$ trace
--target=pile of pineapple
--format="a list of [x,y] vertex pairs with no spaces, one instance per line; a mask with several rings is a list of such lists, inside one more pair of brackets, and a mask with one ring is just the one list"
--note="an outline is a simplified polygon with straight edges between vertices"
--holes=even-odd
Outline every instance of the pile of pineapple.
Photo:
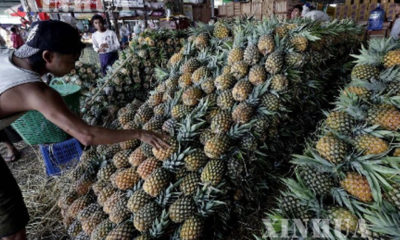
[[79,61],[75,63],[75,69],[74,69],[67,75],[62,78],[66,83],[70,83],[78,85],[81,87],[81,93],[82,95],[86,95],[90,92],[91,92],[95,89],[97,85],[97,81],[100,77],[101,74],[99,68],[94,65],[85,63]]
[[[356,59],[354,68],[351,73],[351,82],[341,91],[336,103],[334,110],[326,114],[326,118],[317,132],[316,140],[310,143],[302,155],[295,155],[292,162],[296,166],[295,179],[284,179],[287,189],[279,200],[279,209],[275,212],[268,215],[271,222],[279,226],[282,218],[310,220],[315,218],[332,220],[325,223],[320,222],[320,228],[337,225],[339,232],[332,228],[328,231],[321,232],[321,237],[333,239],[349,239],[356,237],[366,239],[396,239],[400,237],[400,140],[399,136],[400,122],[400,106],[399,102],[400,86],[400,44],[389,39],[371,40],[368,48],[362,48],[359,55],[353,55]],[[288,234],[299,234],[299,228],[288,227],[293,231]],[[312,233],[312,223],[309,221],[304,224]]]
[[[111,122],[110,119],[116,119],[117,110],[133,100],[133,99],[144,100],[148,97],[148,92],[156,86],[157,82],[156,76],[154,70],[157,67],[162,67],[166,65],[171,55],[182,47],[183,41],[187,34],[183,31],[178,31],[164,30],[162,31],[147,31],[143,33],[137,38],[131,41],[130,47],[119,53],[119,60],[114,63],[109,69],[105,77],[95,79],[96,81],[85,82],[84,84],[89,84],[89,91],[86,91],[81,105],[84,120],[92,125],[99,125],[110,126]],[[102,87],[112,75],[111,80],[103,90]],[[76,71],[81,71],[85,72],[85,66]],[[82,83],[86,80],[82,78]],[[93,104],[87,105],[88,102]],[[116,75],[113,74],[117,71]]]
[[[70,235],[74,239],[179,239],[184,240],[207,239],[225,239],[236,225],[231,222],[247,215],[251,211],[245,207],[250,204],[259,205],[267,194],[263,187],[267,169],[274,166],[274,153],[285,151],[280,146],[289,133],[297,141],[301,123],[298,119],[289,120],[291,116],[309,117],[308,121],[314,121],[313,116],[326,101],[328,90],[341,74],[336,67],[359,42],[359,28],[350,21],[318,23],[301,20],[286,23],[272,18],[261,22],[245,19],[228,22],[218,22],[214,25],[201,25],[193,30],[187,43],[168,60],[167,68],[156,69],[159,84],[144,103],[131,103],[119,111],[118,122],[122,129],[142,129],[160,132],[169,136],[170,147],[166,149],[156,149],[149,145],[133,140],[110,146],[100,146],[85,152],[58,202]],[[294,123],[285,132],[280,127],[287,126],[288,122]],[[303,109],[312,116],[300,115],[299,109]]]

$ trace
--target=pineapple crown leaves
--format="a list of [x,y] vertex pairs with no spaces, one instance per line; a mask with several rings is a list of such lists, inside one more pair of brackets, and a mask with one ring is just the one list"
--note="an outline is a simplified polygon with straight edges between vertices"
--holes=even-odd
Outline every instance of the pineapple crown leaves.
[[293,36],[298,36],[305,37],[307,40],[312,41],[316,41],[322,39],[319,37],[312,34],[314,33],[311,33],[311,32],[307,30],[303,30]]
[[199,36],[201,34],[207,34],[209,36],[211,35],[213,28],[214,27],[207,24],[201,22],[197,22],[199,23],[196,23],[196,27],[192,27],[189,29],[189,33],[190,35]]
[[377,66],[381,65],[384,57],[387,52],[391,50],[395,49],[399,47],[399,43],[390,38],[386,39],[371,39],[368,44],[369,48],[365,48],[365,47],[366,46],[362,45],[359,55],[350,55],[355,58],[356,58],[355,62],[358,64],[368,64]]
[[351,212],[354,214],[360,213],[356,210],[359,208],[360,203],[356,200],[351,197],[344,189],[340,188],[332,188],[331,190],[331,194],[335,203],[336,203],[341,206],[346,208]]
[[288,194],[293,196],[298,199],[305,202],[312,202],[316,201],[316,199],[315,195],[312,191],[312,190],[307,188],[300,177],[297,176],[297,181],[293,179],[289,178],[287,179],[282,179],[282,181],[285,185],[289,191],[290,192],[283,192],[283,196],[288,195]]
[[372,207],[363,209],[364,214],[363,216],[369,223],[369,229],[374,232],[387,235],[395,239],[400,239],[400,231],[398,227],[400,224],[400,215],[397,210],[393,207],[386,204],[384,204],[384,207],[377,205],[372,206]]
[[181,193],[175,190],[180,184],[182,181],[182,179],[181,179],[172,184],[172,182],[165,191],[161,192],[159,196],[157,197],[155,201],[162,207],[165,208],[170,205],[175,201],[181,196]]
[[142,188],[143,184],[144,184],[144,180],[140,179],[142,180],[139,180],[139,182],[135,184],[132,188],[128,190],[126,196],[128,197],[132,196],[133,193]]
[[188,155],[191,150],[191,148],[190,147],[181,152],[181,145],[179,145],[178,151],[173,154],[172,155],[172,156],[163,162],[163,167],[173,172],[175,172],[179,170],[184,164],[184,159],[186,155]]
[[234,124],[229,130],[227,134],[231,139],[239,139],[250,132],[250,131],[256,122],[258,120],[254,119],[249,122],[244,124]]
[[307,155],[300,155],[294,154],[291,163],[301,166],[309,167],[317,169],[322,172],[331,173],[337,173],[339,168],[342,166],[340,165],[336,166],[336,165],[328,161],[323,158],[317,153],[309,147],[306,152]]
[[221,183],[216,187],[214,187],[210,185],[204,185],[200,188],[198,188],[196,193],[194,197],[194,200],[197,206],[199,214],[204,217],[207,217],[215,213],[219,207],[226,204],[225,202],[218,200],[216,199],[218,199],[220,195],[224,194],[224,193],[221,189],[222,189],[225,183]]
[[169,215],[166,209],[163,209],[163,210],[160,216],[154,220],[154,221],[150,230],[149,231],[149,235],[154,238],[158,238],[162,236],[166,230],[170,223],[169,216]]

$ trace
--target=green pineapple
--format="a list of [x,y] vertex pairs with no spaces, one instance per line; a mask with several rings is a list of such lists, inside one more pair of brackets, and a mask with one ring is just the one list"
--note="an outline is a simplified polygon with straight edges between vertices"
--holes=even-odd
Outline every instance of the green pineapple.
[[210,159],[220,158],[229,148],[229,142],[230,144],[229,138],[223,135],[217,135],[207,140],[204,146],[204,151],[207,157],[212,158]]
[[232,90],[232,95],[234,99],[235,100],[240,102],[246,100],[250,94],[252,90],[252,86],[250,82],[246,80],[239,80],[235,85]]
[[148,194],[153,197],[155,197],[159,195],[167,186],[168,185],[171,178],[171,174],[166,170],[163,168],[158,168],[146,179],[143,185],[143,190]]
[[210,126],[212,132],[216,134],[226,133],[230,128],[233,122],[232,119],[231,114],[230,114],[227,112],[221,112],[216,115],[216,116],[212,118]]
[[117,226],[111,231],[110,231],[105,239],[106,240],[131,240],[135,235],[135,230],[132,224],[132,223],[127,221]]
[[148,230],[159,215],[161,214],[161,210],[159,206],[154,202],[150,202],[143,207],[135,214],[134,221],[134,227],[139,231],[143,232]]
[[334,182],[331,176],[327,173],[319,172],[309,167],[304,167],[300,169],[299,170],[299,175],[302,179],[307,187],[309,188],[318,195],[324,195],[329,194],[331,190],[334,186]]
[[179,186],[180,191],[186,196],[194,194],[197,191],[199,184],[201,181],[199,174],[195,172],[194,172],[187,174],[182,180],[182,181]]
[[207,161],[208,160],[207,157],[201,149],[196,149],[184,157],[184,160],[186,169],[190,171],[196,171],[203,167]]
[[196,240],[201,239],[202,231],[203,233],[204,224],[202,220],[198,217],[191,217],[184,222],[180,230],[180,238],[183,240]]
[[201,180],[203,183],[207,183],[213,185],[211,186],[215,186],[219,184],[222,180],[224,176],[225,170],[225,163],[221,160],[210,160],[204,168],[201,174]]
[[90,240],[102,240],[107,237],[107,235],[117,226],[108,219],[106,219],[96,226],[96,227],[92,232],[90,238]]
[[282,53],[277,51],[272,53],[267,57],[265,64],[266,71],[270,73],[271,74],[275,74],[279,73],[282,69],[283,65],[283,60]]
[[267,74],[264,67],[263,67],[259,65],[254,65],[256,66],[252,66],[249,72],[249,82],[256,86],[257,86],[265,82],[267,78]]
[[234,104],[235,101],[234,100],[233,95],[231,90],[226,90],[222,92],[221,92],[218,97],[217,100],[217,105],[223,110],[230,110]]
[[127,207],[131,212],[135,214],[143,207],[152,200],[152,197],[143,190],[142,189],[138,189],[140,190],[135,191],[129,199],[127,203]]

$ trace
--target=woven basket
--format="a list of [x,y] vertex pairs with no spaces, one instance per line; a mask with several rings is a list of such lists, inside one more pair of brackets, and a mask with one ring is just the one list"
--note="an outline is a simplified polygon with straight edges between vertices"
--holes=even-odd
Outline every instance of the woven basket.
[[[52,123],[45,118],[42,114],[37,111],[29,111],[26,113],[12,124],[13,127],[23,139],[27,143],[32,145],[37,144],[55,143],[64,141],[69,138],[69,135]],[[49,85],[55,90],[60,93],[68,107],[72,112],[79,113],[79,107],[80,86],[75,85],[71,84],[66,84],[63,82],[58,80],[53,82]]]

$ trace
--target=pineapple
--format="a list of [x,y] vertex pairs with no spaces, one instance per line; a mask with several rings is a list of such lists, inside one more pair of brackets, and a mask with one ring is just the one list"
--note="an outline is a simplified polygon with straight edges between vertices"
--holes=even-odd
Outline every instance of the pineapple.
[[125,194],[121,191],[116,191],[104,202],[103,207],[103,211],[108,214],[110,214],[112,210],[113,207],[115,206],[117,202],[123,198],[125,198]]
[[342,162],[345,158],[348,148],[347,144],[333,136],[329,135],[327,135],[321,138],[320,138],[316,145],[316,149],[320,155],[329,161],[333,163],[338,163]]
[[209,38],[207,34],[206,33],[202,33],[200,34],[195,38],[194,43],[196,47],[197,48],[201,50],[202,49],[206,48],[208,45]]
[[287,65],[294,69],[299,69],[303,67],[305,63],[305,57],[303,54],[296,52],[287,52],[285,56],[285,61]]
[[395,66],[400,65],[400,50],[391,50],[393,51],[389,51],[384,57],[383,62],[385,68],[390,68]]
[[269,93],[265,93],[261,98],[261,105],[263,106],[269,111],[275,112],[279,110],[280,106],[280,100],[276,95]]
[[121,223],[125,220],[130,217],[130,213],[127,208],[127,199],[125,198],[123,198],[116,202],[116,203],[112,208],[109,216],[109,220],[116,224],[120,224]]
[[398,183],[396,183],[392,185],[392,189],[385,194],[385,196],[400,212],[400,184]]
[[82,227],[80,221],[76,220],[68,227],[68,228],[67,232],[70,237],[74,238],[82,231]]
[[257,46],[259,50],[264,56],[273,52],[275,48],[275,43],[274,39],[272,35],[264,35],[259,38]]
[[230,73],[226,74],[223,74],[219,76],[216,78],[214,83],[217,90],[222,90],[220,91],[226,90],[232,87],[235,81]]
[[252,90],[252,86],[250,82],[246,80],[241,80],[237,82],[232,90],[232,95],[235,101],[243,101],[247,99]]
[[230,114],[226,112],[220,112],[214,117],[212,119],[210,126],[212,132],[216,134],[226,133],[230,128],[233,122],[232,119],[231,114]]
[[253,135],[249,134],[248,134],[244,136],[240,139],[239,145],[241,149],[248,151],[256,151],[258,145],[257,141]]
[[97,200],[99,204],[99,205],[104,206],[105,202],[109,199],[107,198],[111,197],[116,191],[117,190],[110,185],[108,185],[102,189],[101,190],[97,195]]
[[276,74],[278,75],[274,75],[271,79],[271,89],[278,92],[287,90],[289,83],[289,82],[285,75],[281,74]]
[[365,155],[375,154],[373,155],[384,153],[389,150],[389,146],[387,142],[384,140],[374,136],[370,135],[361,135],[356,137],[354,142],[356,150]]
[[[147,103],[149,107],[153,108],[161,103],[162,103],[163,97],[163,93],[161,92],[156,92],[150,96],[146,102]],[[121,124],[123,125],[122,122]]]
[[356,79],[364,80],[377,79],[379,76],[380,72],[378,67],[371,65],[359,64],[354,67],[351,73],[351,77],[353,80]]
[[153,110],[147,104],[143,104],[138,110],[134,120],[136,124],[140,126],[144,124],[145,123],[150,120],[153,115]]
[[354,127],[355,121],[350,115],[345,112],[341,112],[337,111],[335,112],[331,112],[327,117],[325,121],[325,124],[331,129],[339,133],[346,134],[352,133],[351,132],[352,128]]
[[174,53],[170,58],[168,62],[168,66],[174,66],[178,63],[183,59],[183,53],[179,52],[178,53]]
[[120,146],[122,150],[128,150],[136,148],[140,143],[140,141],[136,139],[131,139],[133,140],[130,140],[123,142],[120,143]]
[[153,111],[155,116],[164,116],[166,113],[166,104],[164,103],[162,103],[160,104],[155,107],[154,107]]
[[145,154],[144,154],[142,149],[140,147],[138,148],[130,154],[128,158],[128,162],[134,167],[138,167],[146,158]]
[[135,185],[137,184],[140,179],[140,177],[136,171],[136,169],[132,167],[130,167],[130,168],[118,170],[110,177],[113,186],[121,190],[126,190],[131,188]]
[[161,130],[161,129],[163,122],[163,117],[155,116],[153,116],[148,122],[144,124],[142,128],[143,130],[152,131],[157,131]]
[[312,218],[313,217],[307,206],[302,203],[299,199],[289,195],[283,197],[280,201],[279,206],[280,204],[281,208],[285,214],[285,216],[293,218],[298,218],[303,220],[307,220]]
[[193,216],[185,221],[182,226],[180,230],[180,239],[183,240],[196,240],[201,239],[201,237],[203,230],[204,225],[202,220],[198,217]]
[[145,143],[141,143],[143,144],[139,147],[143,150],[142,151],[146,158],[152,157],[153,155],[153,146],[149,144]]
[[244,49],[243,59],[247,64],[251,66],[257,64],[259,61],[261,57],[257,46],[254,44],[253,39],[249,42],[249,43],[245,50]]
[[[102,153],[102,157],[103,156],[107,159],[111,158],[118,152],[122,150],[119,144],[113,144],[106,148],[106,150]],[[137,128],[136,126],[135,128]]]
[[90,240],[89,236],[83,231],[81,231],[75,238],[75,240]]
[[275,29],[276,34],[280,37],[278,38],[282,38],[284,37],[288,34],[288,30],[286,26],[286,24],[282,24],[282,25],[277,26]]
[[334,186],[334,182],[332,178],[329,174],[321,172],[319,172],[309,167],[304,167],[299,170],[299,174],[308,188],[309,188],[316,194],[322,196],[330,193],[331,190]]
[[208,160],[207,157],[201,149],[196,149],[184,157],[184,160],[186,169],[190,171],[196,171],[203,167],[207,161]]
[[214,80],[213,80],[210,78],[209,78],[205,80],[201,83],[201,88],[206,94],[210,94],[214,92],[215,89]]
[[151,237],[148,235],[141,235],[137,237],[133,240],[151,240]]
[[107,216],[103,211],[99,210],[94,213],[93,214],[88,220],[82,222],[82,228],[85,233],[89,236],[90,236],[93,231],[97,226],[98,225],[107,218]]
[[290,41],[296,51],[302,52],[306,51],[308,45],[308,41],[306,37],[298,35],[291,38]]
[[393,154],[394,157],[400,157],[400,148],[395,148]]
[[148,194],[153,197],[157,196],[166,188],[169,183],[171,176],[170,172],[169,172],[163,168],[158,168],[146,179],[143,185],[143,190]]
[[231,68],[231,72],[233,76],[237,79],[240,79],[246,76],[248,72],[249,65],[246,62],[242,61],[237,61],[239,62],[234,62]]
[[200,135],[199,138],[201,144],[204,145],[205,145],[207,141],[214,137],[216,135],[209,129],[204,130]]
[[229,65],[225,65],[227,66],[224,66],[222,70],[222,74],[229,74],[231,71],[231,66]]
[[191,195],[195,193],[201,181],[199,174],[195,172],[194,172],[187,174],[182,180],[182,181],[179,186],[179,190],[186,196]]
[[146,159],[145,161],[141,163],[137,169],[137,172],[142,179],[144,180],[154,171],[158,168],[161,167],[162,163],[155,158],[153,157]]
[[116,168],[126,168],[130,166],[129,163],[128,159],[130,154],[131,154],[131,151],[127,150],[123,150],[114,155],[113,160],[112,158],[113,163]]
[[192,81],[191,78],[192,74],[190,73],[185,73],[183,74],[179,77],[178,84],[180,88],[185,89],[192,85]]
[[152,198],[151,196],[147,194],[144,190],[140,189],[136,191],[135,191],[129,199],[127,203],[127,207],[129,210],[130,211],[135,214],[142,208],[147,204],[151,202]]
[[178,151],[178,142],[173,138],[172,137],[169,141],[169,147],[167,148],[159,148],[161,149],[153,148],[152,150],[153,154],[157,160],[164,161],[168,159],[173,154],[177,151]]
[[229,34],[230,32],[226,25],[223,23],[218,22],[214,25],[214,29],[213,33],[214,37],[215,37],[219,39],[224,39],[229,37]]
[[110,231],[105,239],[106,240],[132,240],[135,235],[135,230],[132,224],[132,223],[127,221],[117,226],[111,231]]
[[134,120],[135,114],[135,112],[131,111],[129,111],[125,113],[120,115],[118,118],[119,121],[121,125],[124,125]]
[[170,89],[176,89],[178,87],[179,77],[180,79],[179,75],[175,75],[173,76],[172,76],[165,81],[165,85],[167,90]]
[[228,55],[228,60],[227,58],[228,65],[232,65],[231,66],[235,63],[243,60],[244,55],[244,51],[240,48],[238,47],[231,49]]
[[192,198],[188,196],[177,199],[177,200],[169,206],[169,216],[172,221],[176,223],[180,223],[191,217],[195,214],[196,210],[196,206]]
[[282,69],[283,65],[283,60],[282,53],[280,52],[272,52],[267,58],[265,64],[265,70],[271,74],[275,74],[279,73]]
[[229,146],[229,142],[230,142],[228,137],[222,135],[216,135],[207,141],[204,146],[204,151],[207,157],[211,158],[211,159],[215,158],[219,158],[228,150]]
[[371,94],[369,90],[367,88],[359,86],[349,86],[344,89],[342,94],[344,94],[346,96],[354,95],[359,97],[360,98],[365,99],[369,98]]
[[236,106],[232,113],[232,118],[234,122],[243,124],[248,122],[250,121],[252,116],[253,116],[254,109],[248,103],[244,102],[243,102]]
[[200,88],[198,87],[191,87],[189,88],[183,92],[182,98],[183,104],[189,106],[193,106],[197,105],[199,101],[202,96],[202,92]]
[[175,132],[175,127],[177,123],[178,122],[174,119],[172,118],[167,120],[163,123],[162,128],[162,130],[167,133],[171,136],[173,136]]
[[372,196],[371,189],[368,182],[366,177],[358,174],[359,173],[353,172],[348,172],[345,179],[343,179],[340,183],[343,188],[353,196],[359,199],[364,202],[371,202],[372,200]]
[[99,223],[96,227],[92,232],[90,238],[90,240],[102,240],[107,237],[107,236],[116,226],[115,224],[110,221],[111,220],[105,219],[107,220],[103,220],[100,224]]
[[388,90],[386,91],[385,92],[390,96],[396,96],[400,95],[400,83],[398,82],[392,82],[388,84],[386,89]]
[[199,84],[203,78],[205,78],[209,76],[210,75],[210,71],[205,67],[203,66],[194,71],[191,77],[192,83],[195,84]]
[[77,216],[77,220],[79,220],[81,222],[88,220],[93,214],[101,209],[100,205],[97,204],[97,203],[93,203],[89,205],[86,208],[79,212],[79,214]]
[[378,125],[385,129],[394,131],[399,129],[400,127],[400,111],[399,111],[393,106],[392,105],[382,104],[383,105],[378,105],[371,108],[368,112],[368,119],[367,119],[369,123],[374,125]]
[[189,73],[191,74],[201,66],[200,62],[197,59],[193,58],[189,58],[181,67],[182,74],[183,73]]
[[143,232],[148,230],[156,219],[161,213],[160,208],[155,202],[150,202],[143,207],[135,214],[134,221],[134,227],[139,231]]
[[179,121],[180,120],[188,115],[192,110],[193,109],[189,106],[184,105],[180,104],[178,104],[173,107],[171,111],[171,117],[174,119]]
[[328,214],[329,219],[335,223],[335,226],[338,226],[341,231],[345,231],[345,232],[349,231],[354,233],[357,229],[358,223],[358,219],[356,216],[346,209],[338,207],[334,207],[334,208],[329,209]]
[[209,161],[204,168],[201,174],[201,180],[203,183],[210,184],[214,186],[218,185],[222,180],[224,176],[225,170],[225,163],[221,160],[214,159]]
[[66,212],[66,216],[71,218],[75,218],[79,212],[86,208],[89,204],[93,202],[92,198],[88,195],[84,195],[75,200],[68,208]]
[[249,82],[256,86],[257,86],[265,82],[267,78],[267,74],[264,67],[263,67],[259,65],[254,65],[256,66],[252,66],[249,72]]
[[88,193],[91,187],[95,180],[95,176],[92,176],[92,173],[85,173],[85,174],[81,176],[81,177],[75,184],[75,189],[79,196],[80,195],[84,195]]

